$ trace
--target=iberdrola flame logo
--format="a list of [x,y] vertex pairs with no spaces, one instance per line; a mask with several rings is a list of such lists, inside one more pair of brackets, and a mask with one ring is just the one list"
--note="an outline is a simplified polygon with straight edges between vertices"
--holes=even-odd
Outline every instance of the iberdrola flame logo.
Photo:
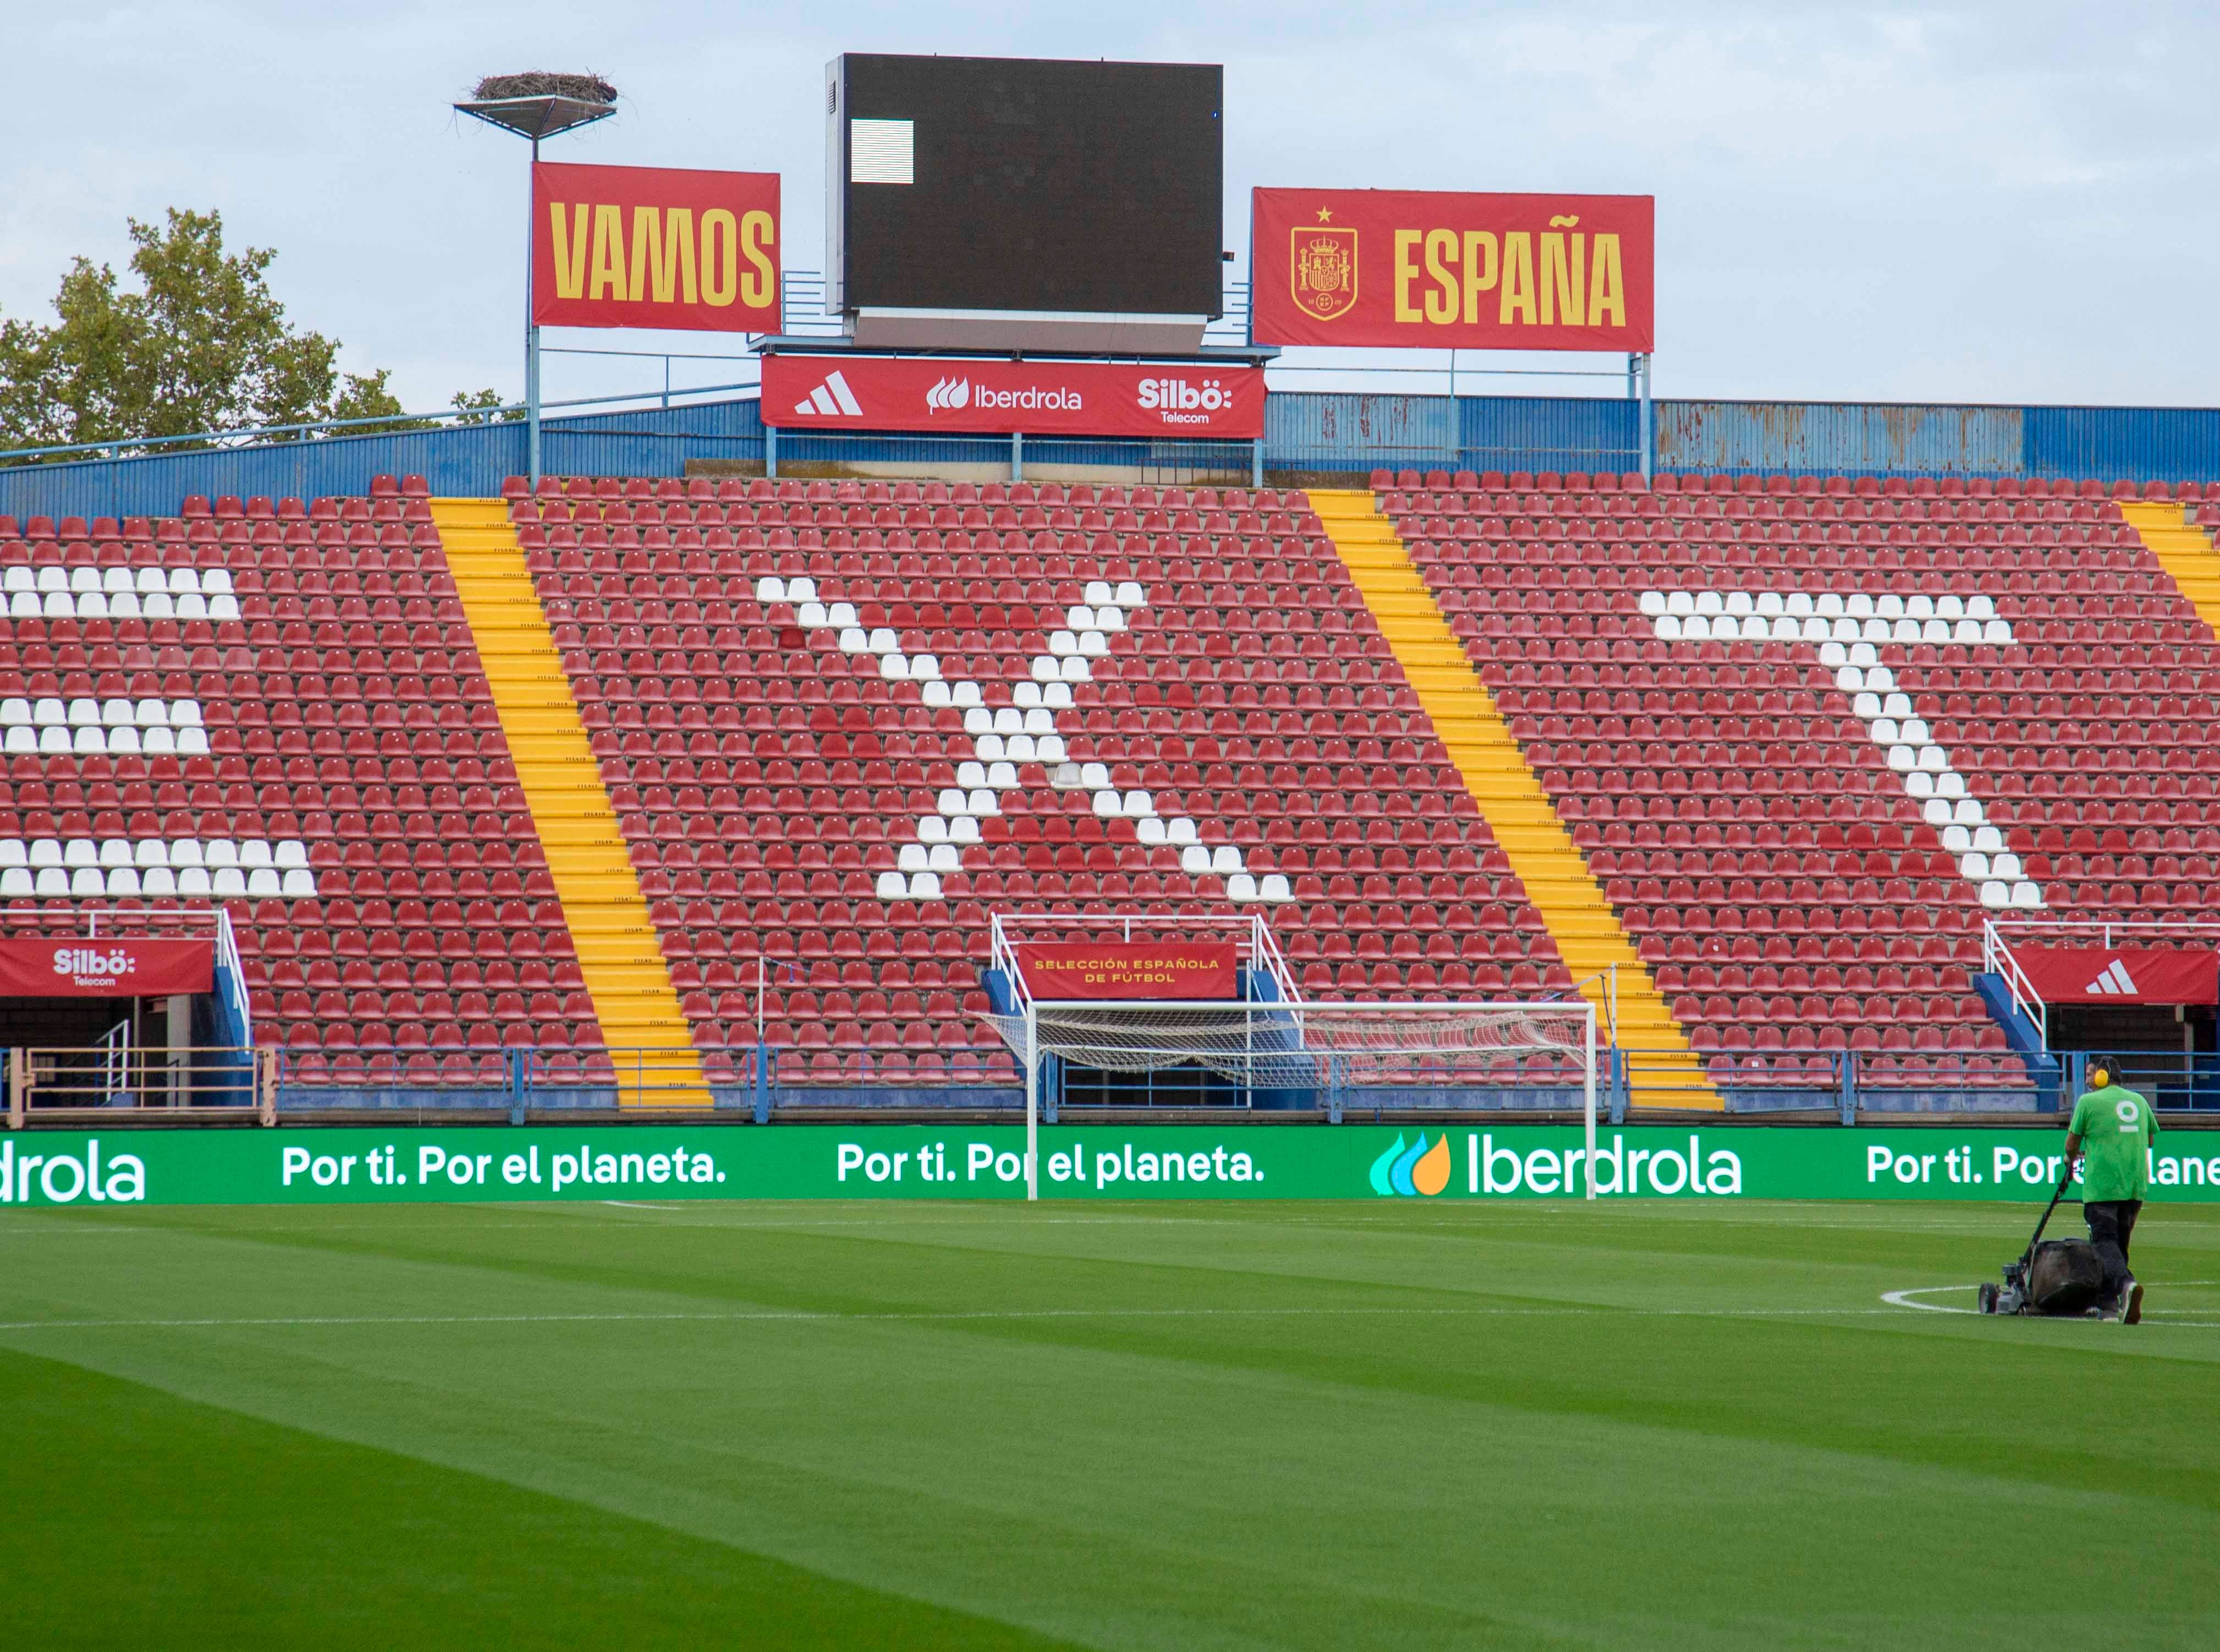
[[1431,1149],[1422,1131],[1414,1144],[1407,1145],[1401,1133],[1369,1168],[1369,1181],[1375,1193],[1382,1196],[1436,1196],[1446,1188],[1451,1173],[1451,1157],[1446,1131],[1436,1138]]

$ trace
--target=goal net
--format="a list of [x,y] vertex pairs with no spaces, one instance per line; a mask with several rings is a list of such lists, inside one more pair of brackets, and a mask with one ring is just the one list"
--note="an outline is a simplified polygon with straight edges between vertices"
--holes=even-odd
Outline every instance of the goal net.
[[1053,1056],[1074,1068],[1126,1074],[1198,1068],[1244,1091],[1336,1091],[1395,1094],[1386,1105],[1406,1105],[1403,1093],[1427,1093],[1507,1086],[1551,1093],[1539,1106],[1582,1107],[1595,1060],[1593,1012],[1585,1001],[1366,1004],[1262,1001],[1033,1002],[1028,1012],[983,1017],[1022,1063]]

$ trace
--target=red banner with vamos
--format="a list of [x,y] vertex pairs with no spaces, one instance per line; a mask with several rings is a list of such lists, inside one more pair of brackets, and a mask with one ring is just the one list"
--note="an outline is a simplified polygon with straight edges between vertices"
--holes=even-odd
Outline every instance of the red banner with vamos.
[[134,938],[0,940],[0,995],[31,997],[127,997],[206,993],[213,989],[215,941]]
[[776,174],[540,163],[533,169],[533,321],[539,325],[760,332],[779,331],[779,177]]
[[1094,1000],[1232,1000],[1238,995],[1236,944],[1230,942],[1171,944],[1083,943],[1043,943],[1020,944],[1016,949],[1020,969],[1032,994],[1044,1001]]
[[2209,950],[2153,950],[2021,946],[2014,956],[2038,995],[2049,1003],[2142,1002],[2161,1005],[2211,1004],[2220,1001],[2220,953]]
[[1263,435],[1265,382],[1261,370],[1089,362],[818,357],[782,354],[767,357],[763,363],[762,409],[764,424],[783,428],[840,428],[982,433],[1027,433],[1249,439]]
[[1252,196],[1252,335],[1258,343],[1319,346],[1649,352],[1653,346],[1654,197],[1258,188]]

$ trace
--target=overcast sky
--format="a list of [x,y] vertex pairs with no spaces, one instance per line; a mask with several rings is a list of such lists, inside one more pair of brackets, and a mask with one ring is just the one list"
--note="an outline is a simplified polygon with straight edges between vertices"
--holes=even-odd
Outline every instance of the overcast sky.
[[[1248,189],[1265,184],[1654,193],[1658,202],[1657,391],[1660,396],[2216,405],[2220,328],[2211,300],[2220,234],[2220,128],[2211,104],[2220,29],[2211,6],[2011,4],[1880,9],[1798,4],[1434,6],[1241,4],[764,6],[671,0],[502,5],[336,0],[315,6],[182,0],[140,7],[3,0],[13,73],[0,150],[0,314],[41,318],[71,254],[123,264],[126,221],[174,205],[221,209],[232,241],[277,249],[272,283],[295,321],[341,338],[348,367],[388,366],[410,408],[437,407],[463,387],[519,391],[525,145],[449,111],[478,75],[533,67],[596,70],[623,90],[620,117],[549,146],[550,159],[781,171],[790,268],[821,264],[822,65],[843,49],[1221,62],[1226,70],[1226,246],[1245,247]],[[549,396],[635,385],[650,368],[569,361],[550,368]],[[601,334],[566,341],[717,351],[714,335]],[[1581,381],[1501,381],[1502,389],[1581,388]]]

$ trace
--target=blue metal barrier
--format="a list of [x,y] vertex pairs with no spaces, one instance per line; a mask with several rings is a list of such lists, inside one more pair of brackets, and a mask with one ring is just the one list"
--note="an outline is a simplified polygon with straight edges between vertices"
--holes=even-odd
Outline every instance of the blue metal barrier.
[[[1847,1125],[1886,1113],[2060,1113],[2086,1088],[2087,1052],[2061,1052],[2055,1081],[2034,1081],[2016,1056],[1833,1051],[1793,1058],[1712,1055],[1706,1071],[1732,1113],[1828,1112]],[[548,1051],[513,1049],[447,1055],[444,1069],[390,1052],[359,1071],[334,1072],[321,1057],[309,1071],[300,1051],[280,1051],[277,1079],[279,1109],[498,1110],[520,1124],[529,1113],[617,1110],[621,1097],[652,1107],[656,1081],[621,1075],[632,1061],[668,1061],[669,1051]],[[770,1124],[783,1111],[832,1107],[1024,1109],[1024,1093],[1016,1060],[1001,1050],[846,1050],[779,1049],[764,1045],[696,1051],[713,1104]],[[1578,1075],[1541,1057],[1531,1071],[1514,1060],[1486,1084],[1437,1082],[1415,1066],[1407,1082],[1354,1082],[1338,1057],[1323,1063],[1315,1107],[1331,1122],[1412,1108],[1487,1108],[1576,1112],[1582,1107]],[[2220,1111],[2220,1054],[2120,1051],[2123,1081],[2162,1111]],[[1643,1052],[1606,1048],[1599,1051],[1599,1110],[1623,1125],[1635,1102],[1633,1071]],[[1116,1106],[1194,1106],[1201,1099],[1191,1086],[1117,1097]],[[1043,1088],[1046,1117],[1074,1105],[1054,1074]],[[672,1078],[666,1087],[695,1094],[698,1086]],[[1228,1112],[1247,1110],[1227,1091]]]

